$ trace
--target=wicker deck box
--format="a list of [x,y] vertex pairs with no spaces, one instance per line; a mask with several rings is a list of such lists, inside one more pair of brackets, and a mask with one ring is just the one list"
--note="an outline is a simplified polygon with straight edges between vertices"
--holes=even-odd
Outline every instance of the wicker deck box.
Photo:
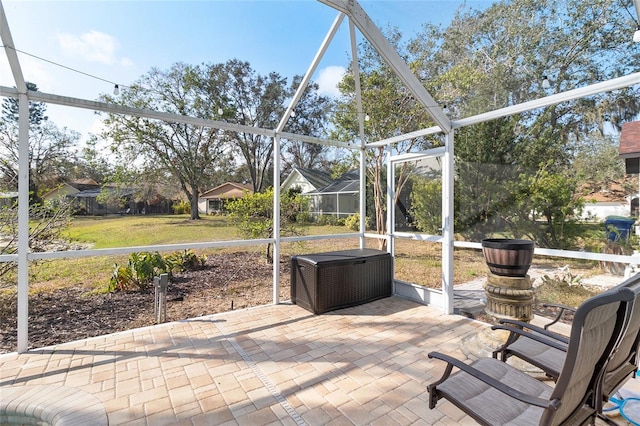
[[350,250],[292,256],[291,261],[291,301],[316,314],[369,302],[378,299],[391,296],[392,292],[392,258],[390,254],[384,251],[369,249],[356,249]]

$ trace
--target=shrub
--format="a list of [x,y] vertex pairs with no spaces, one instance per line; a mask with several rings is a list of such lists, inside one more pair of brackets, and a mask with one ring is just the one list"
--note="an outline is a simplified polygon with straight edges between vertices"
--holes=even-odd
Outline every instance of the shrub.
[[[360,227],[360,215],[357,213],[348,217],[344,221],[344,225],[350,229],[354,231],[359,231]],[[368,215],[365,218],[365,229],[371,229],[371,219]]]
[[138,252],[130,254],[127,266],[115,265],[113,274],[108,283],[108,292],[137,289],[142,290],[153,282],[154,277],[164,273],[168,274],[171,281],[173,271],[182,271],[198,269],[202,268],[206,262],[206,256],[198,256],[191,250],[185,250],[182,252],[175,252],[171,254],[163,256],[157,252],[152,253],[148,252]]
[[346,226],[350,229],[355,231],[359,231],[360,227],[360,218],[359,214],[355,214],[346,218],[345,222],[345,226]]
[[313,217],[310,212],[306,211],[297,214],[296,218],[296,222],[300,224],[307,224],[312,222]]
[[176,252],[166,257],[166,258],[172,266],[172,270],[177,270],[182,272],[189,270],[195,270],[203,268],[205,264],[207,259],[206,255],[198,256],[191,250],[185,250],[182,252]]
[[177,203],[173,204],[172,208],[175,214],[190,214],[191,210],[191,206],[189,202],[182,200]]
[[337,222],[337,220],[335,216],[331,215],[326,215],[322,214],[324,215],[318,215],[316,219],[317,224],[323,226],[328,225],[335,226]]
[[[241,198],[230,200],[226,207],[230,218],[237,225],[239,234],[245,238],[254,239],[272,238],[274,229],[273,216],[273,188],[269,188],[263,193],[246,194]],[[298,235],[297,218],[300,213],[308,211],[308,201],[296,191],[288,191],[280,195],[280,228],[282,235]],[[266,261],[272,263],[271,242],[266,245]]]

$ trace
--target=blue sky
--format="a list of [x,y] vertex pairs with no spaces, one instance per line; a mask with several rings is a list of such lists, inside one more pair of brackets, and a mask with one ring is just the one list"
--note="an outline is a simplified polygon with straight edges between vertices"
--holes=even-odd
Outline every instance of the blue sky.
[[[264,74],[275,71],[286,77],[305,74],[338,12],[313,0],[275,0],[241,1],[218,0],[182,1],[54,1],[2,0],[16,48],[42,59],[19,53],[25,79],[36,83],[41,91],[86,99],[96,99],[99,95],[113,90],[112,82],[127,86],[154,67],[165,69],[178,61],[192,64],[225,62],[232,57],[248,61],[255,70]],[[360,3],[378,27],[397,26],[407,38],[417,33],[424,22],[448,24],[463,2],[456,0],[369,0]],[[314,77],[325,93],[331,94],[339,77],[348,64],[349,49],[348,26],[346,18]],[[84,135],[98,131],[100,119],[90,112],[52,106],[47,109],[50,117],[56,124],[78,130]],[[0,56],[0,85],[14,87],[4,52]],[[485,8],[490,2],[477,0],[465,2],[467,8]],[[93,78],[64,68],[70,68],[97,77]],[[64,66],[52,65],[45,59]]]

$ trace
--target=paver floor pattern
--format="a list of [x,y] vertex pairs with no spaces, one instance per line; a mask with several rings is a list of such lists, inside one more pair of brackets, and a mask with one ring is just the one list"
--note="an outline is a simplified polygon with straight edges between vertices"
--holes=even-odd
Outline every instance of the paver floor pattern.
[[[435,410],[428,410],[426,385],[440,377],[444,367],[440,361],[428,359],[427,354],[434,349],[464,359],[459,340],[488,326],[460,316],[443,314],[441,310],[394,297],[316,316],[295,305],[273,305],[160,325],[31,351],[24,354],[0,355],[0,397],[17,387],[71,388],[95,396],[102,404],[110,425],[161,425],[168,424],[201,425],[454,425],[476,424],[448,402],[441,402]],[[82,406],[83,398],[78,398],[77,414],[83,411],[94,413],[95,407]]]

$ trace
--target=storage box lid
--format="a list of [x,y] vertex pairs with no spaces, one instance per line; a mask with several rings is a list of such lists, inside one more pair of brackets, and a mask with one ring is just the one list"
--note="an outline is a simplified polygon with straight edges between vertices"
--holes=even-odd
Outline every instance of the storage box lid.
[[341,263],[343,262],[348,263],[356,260],[369,259],[373,259],[377,257],[385,257],[391,255],[385,251],[373,249],[351,249],[353,250],[348,250],[327,252],[293,256],[299,260],[303,260],[311,264],[316,265],[322,263]]

